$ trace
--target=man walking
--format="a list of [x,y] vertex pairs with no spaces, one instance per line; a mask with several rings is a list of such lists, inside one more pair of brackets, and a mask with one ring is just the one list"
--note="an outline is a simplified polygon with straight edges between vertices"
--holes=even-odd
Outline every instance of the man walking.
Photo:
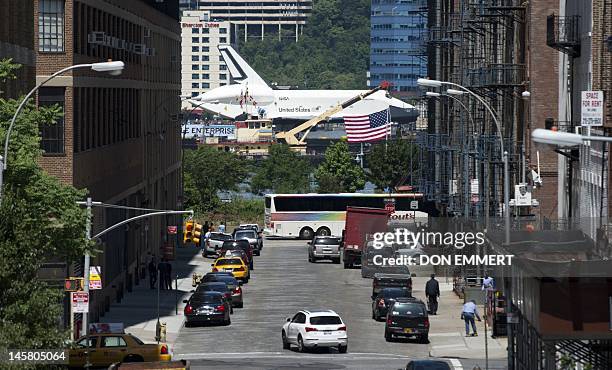
[[481,319],[478,313],[476,304],[474,299],[467,302],[463,305],[463,309],[461,317],[465,322],[466,336],[470,336],[469,330],[470,324],[472,328],[473,332],[471,336],[478,336],[476,327],[474,319],[476,317],[480,323]]
[[172,285],[172,266],[168,259],[166,259],[165,266],[166,282],[168,291],[169,290],[173,290]]
[[438,297],[440,296],[439,283],[435,278],[435,274],[431,274],[431,279],[426,283],[425,292],[428,299],[428,303],[430,314],[435,315],[437,314],[438,304]]
[[166,289],[166,285],[165,278],[166,277],[165,272],[165,258],[162,258],[157,267],[159,274],[159,287],[162,291]]
[[155,262],[155,257],[151,255],[150,263],[149,261],[148,268],[150,284],[150,289],[154,289],[157,281],[157,265]]

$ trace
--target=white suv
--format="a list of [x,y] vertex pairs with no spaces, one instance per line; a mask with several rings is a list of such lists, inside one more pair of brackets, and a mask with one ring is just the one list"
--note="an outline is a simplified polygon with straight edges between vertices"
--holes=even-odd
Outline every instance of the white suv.
[[291,344],[297,345],[298,351],[302,352],[307,348],[330,347],[337,347],[340,353],[346,353],[348,346],[348,341],[347,328],[338,314],[331,310],[322,310],[312,311],[302,310],[293,316],[293,318],[288,318],[282,329],[282,341],[284,349],[290,349]]

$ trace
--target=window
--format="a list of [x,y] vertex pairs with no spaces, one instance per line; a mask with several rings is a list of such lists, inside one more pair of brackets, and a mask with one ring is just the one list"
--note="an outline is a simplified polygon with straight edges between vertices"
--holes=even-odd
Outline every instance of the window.
[[198,28],[192,28],[192,33],[195,34],[199,34],[200,32],[199,33],[200,29]]
[[122,337],[116,336],[107,336],[105,337],[100,337],[102,338],[101,347],[126,347],[127,345],[125,341]]
[[222,81],[223,80],[227,79],[227,74],[220,74],[219,77]]
[[[41,140],[41,148],[44,152],[44,154],[64,154],[65,150],[64,145],[64,118],[62,113],[62,116],[58,118],[56,122],[50,122],[42,124],[40,128]],[[59,105],[63,113],[65,97],[64,99],[65,89],[62,87],[42,87],[39,91],[39,106],[50,106]]]
[[199,70],[199,65],[195,64],[192,65],[192,70]]
[[228,84],[226,83],[222,83],[224,82],[220,83],[220,86],[225,86]]
[[209,70],[210,68],[210,66],[208,65],[202,65],[202,70]]
[[203,74],[202,75],[202,79],[210,79],[210,75],[207,73]]
[[199,74],[192,74],[192,79],[199,79]]
[[199,43],[199,37],[192,37],[192,43]]
[[197,55],[192,55],[192,61],[199,61],[199,56]]
[[209,34],[210,32],[211,31],[207,28],[203,28],[202,30],[202,34]]
[[192,46],[192,52],[197,52],[199,51],[199,47],[197,46]]
[[64,52],[64,4],[65,0],[39,0],[39,12],[38,27],[39,35],[38,39],[39,43],[39,51],[46,52]]
[[210,83],[202,83],[202,88],[210,88]]
[[223,71],[227,70],[227,66],[223,64],[219,66],[219,69]]
[[84,348],[86,347],[87,343],[89,343],[89,348],[96,348],[97,346],[98,337],[96,336],[93,337],[85,338],[77,342],[77,347]]
[[199,88],[199,83],[192,83],[192,88],[196,89]]
[[227,34],[227,29],[225,28],[220,28],[219,33],[222,34]]
[[209,37],[202,37],[201,42],[204,43],[209,43]]
[[220,39],[220,43],[227,43],[227,38],[225,37],[221,37]]
[[208,52],[210,51],[208,46],[202,46],[201,51],[204,52]]
[[191,97],[196,97],[200,94],[197,92],[192,92],[191,95]]
[[209,56],[205,55],[204,54],[201,58],[201,61],[209,61]]

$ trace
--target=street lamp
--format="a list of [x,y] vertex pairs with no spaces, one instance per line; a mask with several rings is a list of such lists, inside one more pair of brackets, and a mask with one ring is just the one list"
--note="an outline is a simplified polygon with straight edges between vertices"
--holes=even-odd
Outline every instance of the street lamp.
[[67,67],[54,73],[31,90],[22,101],[15,112],[12,118],[7,131],[5,139],[3,155],[0,155],[0,205],[2,200],[3,172],[7,169],[8,155],[8,149],[9,141],[13,126],[17,117],[25,105],[26,103],[35,92],[49,81],[57,76],[74,69],[90,68],[92,70],[99,72],[106,72],[114,76],[121,74],[121,73],[124,68],[124,62],[120,61],[109,61],[107,62],[103,62],[88,64],[80,64]]
[[532,138],[534,142],[551,145],[554,145],[562,147],[568,147],[580,145],[585,141],[591,141],[612,142],[612,137],[598,136],[584,136],[579,134],[562,132],[543,129],[535,129],[532,133]]
[[[510,182],[508,162],[508,154],[504,149],[504,141],[501,129],[501,125],[491,107],[477,94],[461,85],[450,82],[420,78],[416,81],[419,86],[432,87],[439,87],[446,85],[455,87],[460,90],[450,89],[446,90],[448,94],[467,93],[477,99],[480,103],[484,105],[492,117],[496,127],[500,141],[500,148],[502,155],[504,166],[504,205],[505,210],[504,214],[505,232],[505,243],[507,247],[510,242],[510,211],[509,202]],[[506,295],[506,311],[507,317],[508,347],[509,369],[514,367],[513,357],[514,348],[513,341],[513,335],[509,317],[512,313],[512,294],[511,279],[508,282],[508,289]],[[488,218],[488,211],[486,215]]]
[[480,103],[484,105],[493,118],[500,141],[500,148],[502,153],[502,157],[504,165],[504,202],[505,210],[504,214],[505,226],[505,243],[506,245],[510,243],[510,211],[509,207],[510,189],[510,180],[508,162],[508,153],[505,151],[503,137],[501,129],[501,125],[496,115],[488,104],[477,94],[461,85],[446,81],[433,80],[424,78],[420,78],[416,81],[419,86],[430,87],[442,87],[442,85],[450,85],[459,89],[448,89],[447,92],[450,95],[459,95],[467,93],[477,99]]

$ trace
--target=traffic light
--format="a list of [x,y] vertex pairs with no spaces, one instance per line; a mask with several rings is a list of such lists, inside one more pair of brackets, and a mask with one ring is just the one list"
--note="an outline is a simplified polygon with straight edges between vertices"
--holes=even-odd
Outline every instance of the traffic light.
[[66,292],[70,292],[79,291],[83,290],[84,282],[84,278],[82,278],[70,277],[65,279],[64,289]]
[[194,221],[188,221],[185,223],[184,234],[184,243],[188,243],[192,242],[193,235]]
[[192,236],[193,243],[197,246],[199,246],[202,230],[203,225],[196,223],[195,222],[193,233],[193,238]]

